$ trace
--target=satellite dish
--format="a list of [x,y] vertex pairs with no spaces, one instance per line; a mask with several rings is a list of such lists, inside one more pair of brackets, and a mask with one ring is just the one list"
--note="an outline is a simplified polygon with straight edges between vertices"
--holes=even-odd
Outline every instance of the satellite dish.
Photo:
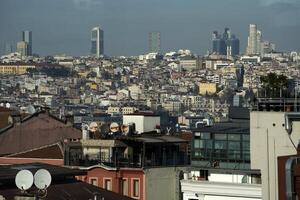
[[121,130],[124,135],[128,135],[129,131],[130,131],[129,124],[124,124],[121,126]]
[[111,122],[110,128],[111,132],[115,133],[119,131],[119,127],[118,123],[114,122],[112,124]]
[[21,190],[27,190],[32,186],[33,182],[33,174],[28,170],[22,170],[18,172],[15,178],[15,182],[17,187]]
[[31,105],[30,104],[27,108],[28,113],[30,114],[34,114],[36,111],[36,109]]
[[91,122],[89,126],[89,130],[92,132],[96,132],[98,129],[98,124],[95,122]]
[[34,183],[37,188],[43,190],[41,189],[45,189],[49,187],[51,183],[52,177],[51,179],[51,175],[48,170],[42,169],[40,169],[35,173],[34,178]]

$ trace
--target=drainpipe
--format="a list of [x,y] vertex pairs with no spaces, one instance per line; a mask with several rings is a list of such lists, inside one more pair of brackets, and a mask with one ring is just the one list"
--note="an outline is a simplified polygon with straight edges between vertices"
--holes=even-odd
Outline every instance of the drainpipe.
[[293,167],[299,163],[300,163],[300,157],[298,156],[296,157],[291,157],[287,160],[285,165],[286,181],[286,199],[289,200],[296,200],[296,192],[294,190],[294,178]]
[[292,127],[293,123],[291,122],[296,121],[300,121],[300,112],[287,112],[289,113],[285,113],[285,128],[288,134],[290,135],[292,132]]
[[[286,161],[285,165],[286,181],[286,199],[289,200],[296,200],[296,194],[294,190],[294,179],[293,168],[296,164],[300,163],[300,156],[293,156],[295,157],[291,157]],[[290,136],[292,134],[293,128],[292,130],[293,121],[300,121],[300,112],[288,112],[290,113],[285,113],[285,128],[287,132],[290,139],[291,139]]]

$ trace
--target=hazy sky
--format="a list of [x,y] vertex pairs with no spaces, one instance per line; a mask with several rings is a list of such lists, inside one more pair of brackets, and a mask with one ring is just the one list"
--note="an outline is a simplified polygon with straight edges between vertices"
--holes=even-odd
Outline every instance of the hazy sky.
[[33,51],[42,55],[51,55],[62,53],[73,55],[88,55],[90,50],[90,28],[98,25],[103,28],[105,36],[105,54],[110,55],[135,55],[146,53],[148,44],[147,35],[148,31],[160,31],[163,52],[183,48],[187,48],[198,54],[204,54],[211,46],[211,33],[215,30],[223,31],[224,27],[228,26],[241,40],[241,50],[244,51],[248,34],[248,25],[255,22],[262,31],[264,39],[274,42],[278,50],[295,50],[300,51],[300,0],[0,0],[0,44],[3,48],[5,43],[14,44],[21,39],[21,30],[33,30]]

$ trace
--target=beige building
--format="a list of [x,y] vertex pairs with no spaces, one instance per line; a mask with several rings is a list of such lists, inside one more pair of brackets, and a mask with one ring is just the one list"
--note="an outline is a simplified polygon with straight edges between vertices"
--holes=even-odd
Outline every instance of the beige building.
[[205,94],[211,95],[216,93],[217,91],[217,87],[216,83],[199,83],[199,94],[202,95],[207,95]]
[[26,70],[32,68],[36,68],[36,66],[35,65],[21,64],[0,64],[0,74],[12,74],[19,75],[24,74],[28,71]]
[[[262,194],[263,200],[278,200],[278,167],[277,158],[280,156],[293,155],[297,153],[295,147],[294,149],[293,143],[297,145],[300,138],[300,122],[294,121],[292,127],[293,125],[292,132],[289,139],[289,135],[286,130],[286,125],[289,124],[285,120],[286,115],[291,113],[281,112],[262,112],[256,111],[250,113],[250,147],[251,165],[251,169],[256,169],[261,170],[262,190]],[[297,115],[300,117],[300,113],[292,113]]]

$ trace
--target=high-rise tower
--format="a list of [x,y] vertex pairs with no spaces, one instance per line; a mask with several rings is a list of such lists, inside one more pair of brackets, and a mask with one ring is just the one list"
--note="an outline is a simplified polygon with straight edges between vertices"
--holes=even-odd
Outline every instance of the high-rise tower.
[[99,56],[104,55],[104,33],[102,29],[99,28],[101,27],[94,27],[91,31],[91,54],[97,57],[101,57]]
[[260,55],[261,53],[261,49],[262,35],[261,31],[258,30],[256,24],[250,24],[249,29],[248,43],[246,52],[247,52],[248,55]]
[[231,33],[230,29],[226,27],[224,32],[223,35],[220,34],[216,31],[213,32],[212,37],[212,51],[217,54],[222,55],[235,56],[239,54],[239,44],[240,46],[239,40],[235,35],[231,34]]
[[27,30],[25,31],[23,31],[22,34],[22,41],[27,43],[27,55],[30,56],[32,55],[32,32]]
[[161,37],[160,32],[150,32],[148,35],[149,48],[149,52],[152,53],[160,53],[161,49]]

